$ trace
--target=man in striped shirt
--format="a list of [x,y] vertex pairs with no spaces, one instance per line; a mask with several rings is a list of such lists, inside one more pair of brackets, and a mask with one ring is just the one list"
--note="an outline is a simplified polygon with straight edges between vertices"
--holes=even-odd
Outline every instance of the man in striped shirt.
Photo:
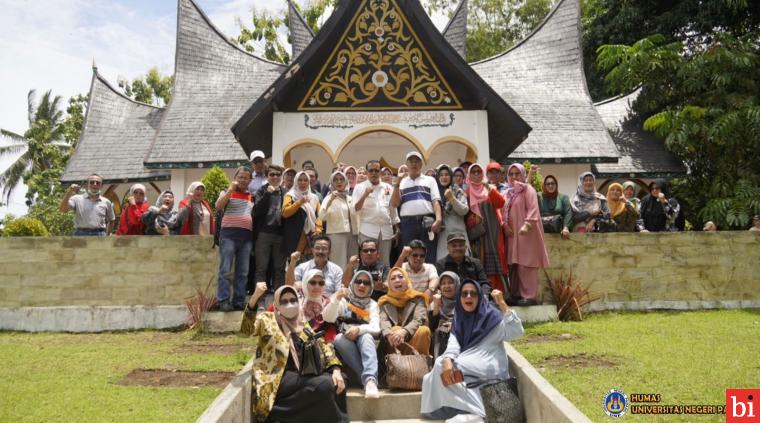
[[391,207],[399,207],[400,223],[400,230],[402,247],[408,245],[414,239],[421,239],[426,244],[426,263],[435,263],[436,255],[437,235],[442,229],[441,199],[436,179],[422,174],[423,159],[420,153],[414,150],[406,155],[406,163],[409,174],[399,173],[397,181],[393,186],[393,190],[391,198]]
[[[219,240],[220,265],[218,274],[217,295],[220,311],[243,310],[245,305],[246,286],[252,245],[253,225],[252,211],[253,207],[252,196],[248,189],[252,175],[251,168],[243,166],[236,169],[234,176],[229,188],[225,191],[221,192],[216,202],[216,210],[224,209]],[[230,277],[234,260],[235,266],[233,292],[231,297],[230,286],[233,282]]]

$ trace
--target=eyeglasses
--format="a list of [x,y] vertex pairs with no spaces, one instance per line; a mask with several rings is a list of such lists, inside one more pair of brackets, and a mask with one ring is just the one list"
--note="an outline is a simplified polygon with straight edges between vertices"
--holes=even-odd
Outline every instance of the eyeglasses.
[[373,253],[377,252],[377,249],[373,249],[369,248],[370,249],[362,249],[361,252],[364,253]]
[[268,176],[273,177],[280,177],[282,173],[272,172],[268,174],[270,175]]
[[285,299],[281,299],[279,302],[280,305],[283,306],[290,304],[298,304],[298,300],[297,298],[293,298],[289,300]]
[[367,169],[366,172],[369,173],[377,173],[381,171],[378,169]]
[[137,190],[132,193],[134,194],[140,194],[144,195],[145,194],[144,192],[140,190]]
[[460,296],[462,298],[468,298],[466,297],[477,298],[478,296],[478,292],[473,290],[462,290]]
[[354,284],[359,285],[363,285],[368,287],[371,286],[371,281],[362,279],[358,279],[354,281]]
[[520,177],[521,175],[521,173],[519,172],[509,172],[508,175],[511,176],[516,177]]
[[425,254],[419,253],[413,253],[412,252],[411,257],[416,258],[424,258],[425,256]]
[[323,286],[325,285],[325,281],[323,280],[310,280],[308,285],[315,286],[318,284],[319,286]]
[[478,170],[471,170],[470,173],[473,174],[482,174],[482,171]]

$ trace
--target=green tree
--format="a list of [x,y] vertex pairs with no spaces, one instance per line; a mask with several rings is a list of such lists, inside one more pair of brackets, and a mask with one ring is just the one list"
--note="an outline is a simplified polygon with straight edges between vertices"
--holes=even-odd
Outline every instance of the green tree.
[[[29,128],[23,135],[4,129],[0,129],[2,135],[11,141],[11,144],[0,148],[0,157],[22,153],[0,176],[0,184],[3,188],[2,194],[7,200],[18,185],[23,180],[28,181],[33,176],[54,169],[67,159],[71,147],[66,138],[66,129],[64,125],[64,115],[60,108],[61,96],[52,97],[51,91],[47,91],[37,104],[35,100],[35,90],[31,90],[28,95],[28,118]],[[37,192],[48,193],[50,187],[44,187],[37,185],[32,185],[26,195],[28,200],[33,199]]]
[[157,68],[155,66],[149,70],[147,74],[134,79],[131,83],[126,80],[119,80],[118,84],[124,91],[125,95],[137,101],[144,103],[162,107],[168,104],[171,98],[171,93],[174,77],[161,75]]
[[206,172],[201,180],[205,187],[206,188],[205,195],[206,200],[210,203],[211,207],[215,210],[215,204],[220,192],[228,188],[230,184],[230,181],[225,172],[219,166],[214,166]]
[[685,207],[687,219],[697,226],[710,219],[722,229],[745,227],[753,214],[760,213],[760,163],[756,159],[760,144],[760,30],[738,37],[724,31],[712,34],[711,41],[702,45],[688,45],[661,35],[647,37],[631,45],[606,45],[598,48],[598,67],[607,72],[605,79],[613,93],[626,93],[641,85],[642,92],[634,106],[635,111],[645,118],[644,129],[652,131],[665,140],[665,146],[688,166],[687,178],[674,183],[676,194]]
[[596,51],[600,46],[611,44],[631,44],[647,36],[657,33],[662,34],[668,42],[679,41],[693,49],[713,42],[717,28],[740,37],[760,26],[760,2],[743,0],[674,0],[670,1],[650,0],[584,0],[582,21],[583,33],[583,44],[585,73],[592,98],[596,101],[609,97],[609,92],[605,89],[603,74],[596,66]]

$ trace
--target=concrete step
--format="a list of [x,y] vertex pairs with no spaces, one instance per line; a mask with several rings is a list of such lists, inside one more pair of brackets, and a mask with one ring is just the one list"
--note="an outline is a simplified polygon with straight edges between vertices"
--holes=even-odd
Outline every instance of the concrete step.
[[411,422],[423,421],[420,416],[421,392],[395,391],[380,389],[380,398],[376,399],[365,399],[363,389],[350,388],[347,393],[347,408],[350,421],[372,421]]
[[524,323],[540,323],[552,321],[557,321],[558,317],[556,305],[552,304],[543,304],[545,305],[530,306],[526,307],[518,306],[511,307]]

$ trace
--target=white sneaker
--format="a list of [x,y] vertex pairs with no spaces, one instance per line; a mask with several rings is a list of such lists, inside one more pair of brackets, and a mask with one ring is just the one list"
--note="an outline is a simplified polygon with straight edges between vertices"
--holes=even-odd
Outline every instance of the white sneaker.
[[449,419],[445,420],[446,423],[483,423],[484,419],[478,415],[472,414],[459,414]]
[[365,387],[365,398],[368,399],[376,399],[380,397],[380,394],[376,383],[374,380],[370,379],[367,383]]

